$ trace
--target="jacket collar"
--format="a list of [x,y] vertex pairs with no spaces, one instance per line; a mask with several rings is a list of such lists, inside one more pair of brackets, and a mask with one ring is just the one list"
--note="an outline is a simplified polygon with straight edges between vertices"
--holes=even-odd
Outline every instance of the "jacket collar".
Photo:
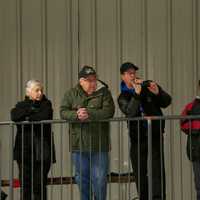
[[196,99],[199,100],[200,100],[200,96],[196,96]]
[[127,86],[124,81],[121,81],[120,88],[120,89],[122,93],[126,93],[135,94],[135,91],[132,87],[131,89],[127,87]]
[[[94,92],[90,95],[89,96],[96,96],[97,92],[101,90],[102,88],[106,88],[107,86],[104,82],[97,80],[97,88],[95,92]],[[87,94],[83,89],[80,84],[79,82],[77,85],[78,86],[76,86],[81,95],[83,95],[88,96]]]
[[[26,95],[24,99],[25,101],[29,101],[32,102],[34,100],[32,100]],[[48,99],[47,98],[43,93],[43,96],[41,100],[39,101],[36,102],[40,102]]]

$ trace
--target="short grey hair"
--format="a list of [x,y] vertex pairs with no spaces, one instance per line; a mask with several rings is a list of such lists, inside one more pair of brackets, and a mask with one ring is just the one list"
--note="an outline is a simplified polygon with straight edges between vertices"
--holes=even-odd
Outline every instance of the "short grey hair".
[[36,79],[32,79],[26,82],[26,95],[28,95],[28,94],[33,87],[37,85],[41,86],[42,87],[43,87],[42,83],[38,80]]

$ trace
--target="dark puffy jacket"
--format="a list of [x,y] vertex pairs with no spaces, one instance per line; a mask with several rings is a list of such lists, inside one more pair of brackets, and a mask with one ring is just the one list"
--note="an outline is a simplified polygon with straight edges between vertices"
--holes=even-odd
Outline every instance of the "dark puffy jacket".
[[[159,86],[159,94],[157,95],[154,94],[144,87],[142,90],[140,96],[135,93],[131,93],[127,91],[122,91],[118,98],[118,103],[121,110],[128,118],[140,117],[144,115],[147,116],[162,116],[163,114],[161,108],[165,108],[171,104],[171,96],[167,93]],[[129,126],[131,140],[136,141],[138,140],[138,136],[139,134],[140,140],[146,140],[147,132],[147,122],[145,121],[129,121],[131,122],[127,125]],[[164,133],[164,130],[165,124],[164,120],[153,120],[152,123],[152,131],[153,137],[154,139],[158,138],[159,140],[160,132]],[[140,127],[139,129],[137,128]]]
[[[20,161],[21,161],[22,157],[22,152],[24,158],[30,159],[31,154],[33,149],[33,152],[34,160],[41,160],[42,157],[46,161],[51,161],[55,162],[55,152],[53,139],[53,135],[51,129],[51,124],[36,124],[30,125],[32,124],[27,124],[23,125],[17,124],[17,132],[15,140],[14,153],[14,159]],[[34,102],[27,97],[25,97],[25,100],[17,103],[15,107],[11,111],[11,120],[15,122],[30,121],[34,121],[51,120],[53,116],[52,103],[46,98],[44,94],[41,101],[34,101]],[[41,138],[43,133],[43,143],[42,142]],[[43,145],[43,149],[41,147],[42,143]],[[43,151],[43,156],[41,153]],[[33,148],[32,147],[33,144]]]
[[[189,160],[193,161],[200,160],[200,119],[193,119],[189,120],[187,119],[185,120],[181,120],[181,130],[188,135],[187,140],[187,155],[189,159]],[[200,100],[198,97],[191,102],[186,105],[183,110],[181,114],[182,116],[193,115],[200,115]]]

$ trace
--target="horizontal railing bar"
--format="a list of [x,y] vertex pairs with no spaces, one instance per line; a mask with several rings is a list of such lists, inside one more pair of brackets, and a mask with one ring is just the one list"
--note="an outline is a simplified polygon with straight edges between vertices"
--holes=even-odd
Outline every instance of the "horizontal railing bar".
[[200,119],[200,115],[189,115],[185,116],[177,115],[167,115],[163,116],[152,116],[136,117],[132,118],[120,117],[111,118],[102,120],[89,120],[81,122],[76,120],[77,121],[66,120],[62,120],[58,119],[50,120],[34,121],[30,121],[16,122],[10,121],[0,122],[0,125],[5,125],[29,124],[47,124],[52,123],[50,124],[63,123],[80,123],[97,122],[110,122],[127,121],[131,121],[148,120],[171,120],[176,119],[174,120],[189,119]]

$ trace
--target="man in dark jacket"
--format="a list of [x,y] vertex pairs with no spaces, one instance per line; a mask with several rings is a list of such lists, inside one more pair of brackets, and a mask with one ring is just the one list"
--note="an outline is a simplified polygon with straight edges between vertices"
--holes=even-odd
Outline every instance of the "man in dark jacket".
[[75,166],[75,179],[79,187],[81,195],[81,200],[88,200],[93,199],[90,194],[93,194],[95,200],[106,200],[107,177],[109,161],[108,158],[108,152],[110,149],[110,145],[109,122],[104,121],[98,122],[98,120],[104,120],[113,117],[114,111],[115,109],[112,97],[107,85],[101,81],[97,80],[96,70],[89,66],[84,66],[79,73],[79,83],[73,88],[72,88],[65,93],[60,109],[61,118],[67,120],[71,120],[76,122],[70,123],[70,142],[73,162]]
[[[129,118],[148,116],[163,116],[161,108],[165,108],[171,103],[171,99],[170,95],[165,92],[158,84],[152,81],[144,81],[136,77],[136,72],[138,69],[138,67],[132,63],[126,62],[121,65],[120,71],[122,80],[121,85],[121,94],[119,95],[118,102],[120,108],[123,113]],[[148,200],[148,187],[147,170],[148,148],[148,134],[147,123],[144,119],[140,121],[128,121],[128,125],[131,144],[130,155],[131,160],[134,174],[136,178],[136,183],[139,195],[141,200]],[[164,168],[163,145],[164,120],[152,120],[152,155],[153,177],[153,184],[152,189],[153,199],[158,200],[165,200],[165,172]]]
[[[21,187],[21,199],[25,200],[29,200],[33,199],[36,200],[47,199],[46,188],[47,178],[51,163],[55,161],[55,153],[53,147],[53,138],[50,124],[32,124],[17,124],[17,132],[15,140],[14,153],[14,158],[17,162],[19,169],[19,176]],[[34,121],[51,120],[53,116],[52,104],[46,97],[43,93],[43,87],[39,80],[29,80],[26,85],[26,95],[24,100],[17,103],[15,107],[11,111],[11,119],[15,122],[27,121],[31,122]]]

